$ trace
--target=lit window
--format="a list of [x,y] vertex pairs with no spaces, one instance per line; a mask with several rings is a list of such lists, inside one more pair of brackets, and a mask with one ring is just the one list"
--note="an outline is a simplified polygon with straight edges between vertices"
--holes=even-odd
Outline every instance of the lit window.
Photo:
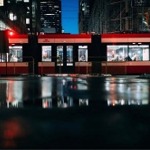
[[29,0],[24,0],[24,2],[29,2]]
[[17,20],[17,16],[16,15],[12,18],[15,20]]
[[30,24],[30,19],[28,18],[26,18],[26,24]]
[[4,6],[4,0],[1,0],[0,2],[0,6]]
[[14,20],[13,16],[15,15],[12,13],[9,14],[9,18],[12,22]]

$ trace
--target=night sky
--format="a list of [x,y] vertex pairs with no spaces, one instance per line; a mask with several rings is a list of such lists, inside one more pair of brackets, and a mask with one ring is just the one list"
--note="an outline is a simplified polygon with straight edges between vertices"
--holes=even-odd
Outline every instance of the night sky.
[[65,33],[78,34],[78,0],[62,0],[62,27]]

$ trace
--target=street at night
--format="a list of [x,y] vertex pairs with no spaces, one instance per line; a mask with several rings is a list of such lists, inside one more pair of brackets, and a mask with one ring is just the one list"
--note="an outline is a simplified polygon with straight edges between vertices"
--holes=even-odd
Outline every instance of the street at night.
[[150,148],[150,144],[149,140],[150,134],[150,0],[50,0],[0,0],[0,149],[143,149]]
[[48,75],[50,76],[30,76],[8,77],[0,77],[0,87],[1,91],[0,96],[1,114],[0,123],[1,121],[0,130],[1,133],[0,138],[0,148],[23,148],[27,149],[38,148],[58,148],[56,149],[67,148],[71,149],[74,148],[117,148],[121,149],[126,148],[150,148],[149,140],[150,132],[149,100],[150,90],[149,92],[150,82],[149,78],[142,78],[139,76],[89,76],[85,75],[75,76],[61,76],[63,75],[54,76]]

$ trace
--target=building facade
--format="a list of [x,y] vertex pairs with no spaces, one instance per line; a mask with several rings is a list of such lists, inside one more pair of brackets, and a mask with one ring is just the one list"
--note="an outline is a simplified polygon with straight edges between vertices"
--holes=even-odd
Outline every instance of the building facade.
[[60,33],[62,32],[61,21],[61,1],[59,0],[40,0],[40,5],[39,3],[40,7],[40,31],[46,33]]
[[[27,33],[32,34],[39,30],[37,28],[38,24],[37,19],[39,18],[35,15],[39,14],[37,12],[38,9],[37,4],[38,1],[32,0],[5,0],[4,2],[4,6],[1,6],[0,9],[1,13],[3,13],[4,14],[6,19],[4,21],[7,25],[7,22],[9,27],[11,23],[12,24],[18,29],[20,33]],[[9,22],[6,21],[9,20]],[[15,30],[14,27],[13,29]]]
[[1,6],[0,7],[0,20],[3,20],[9,27],[12,23],[15,29],[18,28],[17,32],[18,31],[21,33],[35,34],[40,33],[61,33],[61,1],[59,0],[34,0],[5,0],[3,5]]
[[82,31],[84,33],[88,31],[88,24],[90,16],[90,8],[91,8],[90,4],[90,0],[80,0],[79,3],[79,30],[80,34]]
[[150,30],[150,5],[150,1],[146,0],[140,0],[142,1],[136,0],[96,0],[92,1],[94,5],[89,5],[88,11],[89,10],[91,11],[90,12],[88,16],[88,21],[86,21],[86,30],[84,30],[85,23],[84,22],[84,18],[87,18],[81,13],[85,12],[82,9],[83,5],[83,1],[88,1],[89,4],[90,0],[81,0],[79,5],[80,9],[79,18],[79,23],[80,33],[83,32],[93,32],[97,34],[106,33],[126,32],[149,32]]

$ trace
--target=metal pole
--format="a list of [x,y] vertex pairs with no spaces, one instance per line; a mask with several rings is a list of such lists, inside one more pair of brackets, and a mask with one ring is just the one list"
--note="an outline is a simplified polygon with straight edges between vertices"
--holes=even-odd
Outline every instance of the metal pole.
[[108,72],[108,67],[107,69],[108,65],[106,60],[106,75]]
[[7,62],[8,58],[7,60],[8,56],[8,53],[6,53],[6,77],[8,73],[7,70]]
[[34,69],[35,71],[34,64],[34,58],[32,56],[33,63],[33,67],[32,65],[33,69],[33,76],[34,74]]
[[[34,75],[35,68],[34,67],[34,57],[30,56],[26,56],[28,57],[22,57],[24,58],[28,58],[32,59],[32,74]],[[29,64],[29,61],[28,62]],[[28,65],[28,67],[29,67],[29,66]]]
[[59,74],[61,74],[61,65],[62,61],[60,56],[59,55],[57,59],[59,60],[57,60],[59,65]]
[[14,63],[14,76],[15,74],[15,70],[16,72],[15,65],[16,63],[14,61],[13,65]]

